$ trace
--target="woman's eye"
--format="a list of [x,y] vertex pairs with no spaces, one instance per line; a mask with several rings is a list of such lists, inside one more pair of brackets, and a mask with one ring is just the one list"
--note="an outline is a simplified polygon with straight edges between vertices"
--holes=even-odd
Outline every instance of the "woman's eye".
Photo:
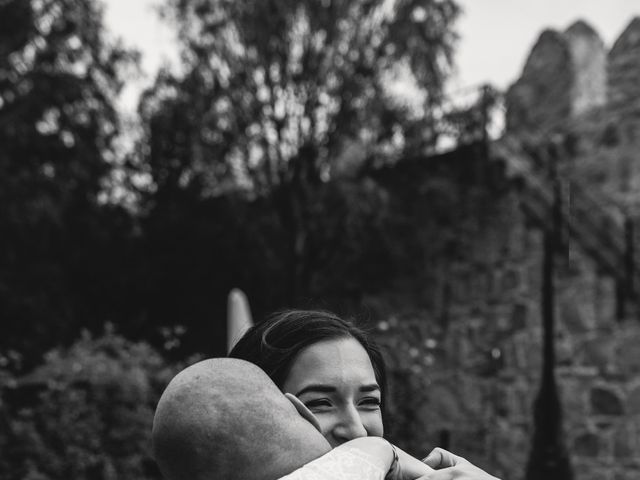
[[321,399],[317,399],[311,400],[304,402],[306,407],[310,409],[327,407],[331,407],[331,402],[327,399],[323,398]]
[[366,397],[360,400],[360,405],[370,407],[380,407],[381,403],[381,400],[375,397]]

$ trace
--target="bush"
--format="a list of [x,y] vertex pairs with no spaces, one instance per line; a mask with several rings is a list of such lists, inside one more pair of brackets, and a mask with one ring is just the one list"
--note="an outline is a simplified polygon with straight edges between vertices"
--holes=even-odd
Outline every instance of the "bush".
[[163,389],[180,367],[167,365],[160,354],[145,343],[134,343],[108,330],[102,337],[93,339],[86,334],[69,349],[55,349],[46,355],[44,364],[27,376],[15,378],[7,372],[0,372],[3,387],[0,402],[0,480],[86,479],[153,479],[161,478],[150,455],[150,435],[154,409]]

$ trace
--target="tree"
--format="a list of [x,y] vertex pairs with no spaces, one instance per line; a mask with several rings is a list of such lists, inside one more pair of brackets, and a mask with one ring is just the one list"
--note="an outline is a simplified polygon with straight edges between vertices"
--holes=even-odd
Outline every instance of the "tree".
[[69,348],[59,347],[45,354],[45,362],[28,375],[16,377],[0,368],[0,377],[3,381],[0,391],[0,447],[3,453],[0,463],[0,480],[73,478],[78,479],[112,479],[116,478],[161,479],[151,455],[151,431],[154,411],[163,389],[174,375],[183,368],[183,364],[167,364],[160,354],[146,343],[129,341],[111,331],[109,326],[104,334],[96,338],[85,334]]
[[[319,190],[331,177],[366,166],[394,160],[410,153],[423,153],[434,145],[437,138],[436,112],[456,37],[451,27],[459,11],[453,0],[344,1],[328,0],[293,1],[169,0],[165,12],[178,28],[183,60],[183,76],[163,72],[141,103],[141,114],[147,126],[145,156],[156,190],[151,198],[154,209],[175,197],[177,192],[188,192],[194,198],[220,195],[232,190],[270,198],[286,236],[289,293],[292,301],[308,289],[310,240],[314,219],[324,213],[318,204]],[[401,102],[389,92],[394,77],[415,81],[417,91],[412,105]]]
[[83,251],[98,229],[104,234],[99,216],[99,195],[115,161],[113,142],[119,131],[119,123],[115,107],[115,99],[122,84],[123,69],[134,57],[104,36],[100,4],[94,1],[72,0],[7,0],[0,2],[0,202],[0,316],[5,323],[0,348],[6,353],[7,346],[24,353],[26,347],[36,352],[65,338],[72,323],[79,321],[74,313],[75,307],[69,299],[86,280],[73,275],[80,269],[91,270],[85,259],[93,257]]

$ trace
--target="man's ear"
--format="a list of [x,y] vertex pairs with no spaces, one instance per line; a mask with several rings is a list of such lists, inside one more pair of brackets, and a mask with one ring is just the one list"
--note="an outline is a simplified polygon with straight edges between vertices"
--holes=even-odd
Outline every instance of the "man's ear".
[[290,393],[284,393],[285,397],[293,404],[299,414],[310,423],[321,433],[322,433],[320,425],[317,419],[313,414],[297,397]]

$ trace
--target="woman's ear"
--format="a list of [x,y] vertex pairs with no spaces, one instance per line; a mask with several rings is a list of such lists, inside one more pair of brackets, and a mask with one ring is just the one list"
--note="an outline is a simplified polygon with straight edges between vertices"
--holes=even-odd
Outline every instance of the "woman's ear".
[[320,425],[317,419],[313,414],[297,397],[290,393],[284,393],[285,397],[293,404],[299,414],[310,423],[321,433],[322,433]]

